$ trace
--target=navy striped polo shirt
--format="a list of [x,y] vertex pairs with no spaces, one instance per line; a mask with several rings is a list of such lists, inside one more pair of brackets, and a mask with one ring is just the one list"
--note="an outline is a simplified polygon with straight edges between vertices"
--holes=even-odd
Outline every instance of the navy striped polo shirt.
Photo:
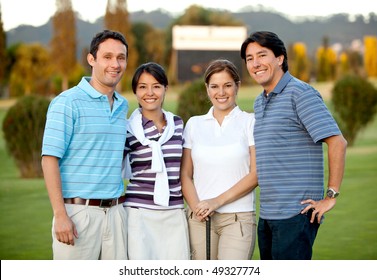
[[324,103],[320,94],[310,85],[295,78],[287,71],[272,92],[266,97],[264,93],[260,94],[255,100],[254,107],[256,121],[254,131],[258,179],[260,188],[260,217],[264,219],[286,219],[298,214],[305,207],[299,203],[304,199],[323,200],[324,186],[324,164],[322,140],[328,137],[341,134],[339,129],[334,119]]

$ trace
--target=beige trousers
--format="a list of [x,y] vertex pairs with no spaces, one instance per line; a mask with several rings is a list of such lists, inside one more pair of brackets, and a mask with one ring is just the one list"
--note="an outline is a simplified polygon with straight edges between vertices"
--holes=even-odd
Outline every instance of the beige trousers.
[[127,260],[127,222],[126,213],[122,204],[117,205],[109,208],[103,208],[95,206],[91,206],[70,204],[65,204],[66,209],[68,214],[71,218],[76,227],[78,234],[78,239],[75,239],[74,246],[65,244],[58,241],[55,237],[53,228],[52,227],[53,247],[53,258],[56,260],[96,260],[100,259],[107,260]]
[[[250,260],[254,251],[256,238],[256,217],[255,212],[223,213],[215,213],[211,218],[211,260]],[[191,210],[189,210],[189,217],[188,221],[189,225],[190,244],[191,250],[191,258],[194,260],[206,260],[206,223],[198,221],[193,215]]]
[[188,229],[186,211],[183,209],[161,210],[149,210],[149,209],[125,207],[128,218],[128,255],[130,260],[189,260],[189,244]]

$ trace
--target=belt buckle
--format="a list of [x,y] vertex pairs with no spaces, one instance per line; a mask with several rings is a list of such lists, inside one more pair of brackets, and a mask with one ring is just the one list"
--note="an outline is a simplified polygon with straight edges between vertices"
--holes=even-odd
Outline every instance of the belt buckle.
[[102,199],[100,202],[100,203],[99,207],[106,208],[108,208],[112,206],[113,204],[113,199]]

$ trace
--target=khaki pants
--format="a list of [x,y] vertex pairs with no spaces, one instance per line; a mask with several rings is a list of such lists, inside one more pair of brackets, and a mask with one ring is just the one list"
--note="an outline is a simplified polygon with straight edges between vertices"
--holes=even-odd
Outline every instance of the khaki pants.
[[[254,250],[256,238],[256,217],[255,212],[223,213],[216,213],[211,218],[211,259],[216,260],[250,260]],[[206,260],[206,223],[198,221],[194,216],[191,210],[189,212],[189,228],[191,252],[191,256],[193,260]]]
[[70,204],[65,204],[66,209],[68,214],[71,218],[76,227],[78,234],[78,239],[75,239],[74,246],[65,244],[58,241],[55,237],[54,230],[52,230],[53,242],[53,258],[57,260],[96,260],[100,259],[107,260],[127,260],[127,220],[126,213],[122,204],[117,205],[109,208],[103,208],[95,206],[91,206]]

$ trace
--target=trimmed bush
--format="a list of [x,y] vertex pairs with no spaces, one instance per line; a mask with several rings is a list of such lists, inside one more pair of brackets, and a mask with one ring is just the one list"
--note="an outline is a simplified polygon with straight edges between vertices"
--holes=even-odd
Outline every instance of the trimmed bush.
[[3,121],[3,131],[7,150],[14,159],[17,166],[23,178],[35,178],[43,176],[41,165],[41,149],[45,124],[47,111],[50,101],[46,98],[38,96],[27,96],[19,99],[18,102],[9,109]]
[[359,76],[346,76],[338,81],[337,81],[332,91],[332,102],[334,107],[335,117],[336,118],[344,136],[348,142],[349,146],[353,145],[358,133],[372,121],[377,109],[377,89],[369,82],[365,79]]
[[183,120],[186,123],[188,119],[192,116],[206,114],[211,106],[212,106],[210,101],[208,97],[204,81],[201,79],[193,82],[188,85],[180,94],[178,102],[177,115],[179,115]]

